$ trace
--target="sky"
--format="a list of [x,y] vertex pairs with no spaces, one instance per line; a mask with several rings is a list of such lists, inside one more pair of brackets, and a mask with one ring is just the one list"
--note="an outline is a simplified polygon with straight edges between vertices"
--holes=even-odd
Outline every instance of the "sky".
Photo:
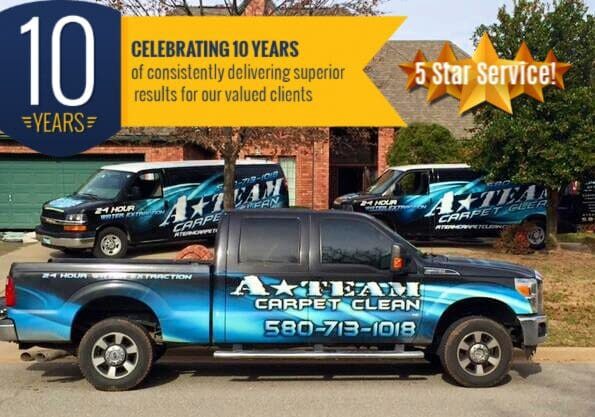
[[[473,45],[470,39],[475,28],[480,24],[489,24],[496,20],[497,11],[503,4],[510,8],[514,0],[385,0],[381,7],[381,11],[389,15],[398,15],[407,16],[408,18],[398,31],[393,35],[392,39],[411,40],[450,40],[469,53],[473,52]],[[19,4],[30,2],[32,0],[0,0],[0,10]],[[595,12],[595,0],[585,0],[591,12]],[[205,0],[204,4],[222,4],[223,0]],[[198,0],[190,0],[190,3],[198,3]]]

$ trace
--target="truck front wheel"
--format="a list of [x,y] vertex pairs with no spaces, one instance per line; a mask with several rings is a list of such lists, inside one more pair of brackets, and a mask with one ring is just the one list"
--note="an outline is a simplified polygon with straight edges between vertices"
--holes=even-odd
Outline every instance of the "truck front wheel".
[[88,381],[96,388],[103,391],[121,391],[131,389],[138,385],[145,379],[152,367],[154,360],[153,343],[147,331],[141,326],[124,318],[113,318],[101,321],[90,328],[84,335],[79,345],[78,356],[80,370]]
[[511,338],[505,328],[493,320],[478,316],[473,316],[461,319],[451,325],[443,336],[439,351],[440,359],[445,372],[459,384],[466,387],[489,387],[499,384],[508,374],[511,365],[513,349]]

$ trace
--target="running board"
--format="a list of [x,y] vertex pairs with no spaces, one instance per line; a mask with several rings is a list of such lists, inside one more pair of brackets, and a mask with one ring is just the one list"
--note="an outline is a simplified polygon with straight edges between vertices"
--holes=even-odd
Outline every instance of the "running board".
[[402,360],[419,359],[423,359],[425,354],[421,351],[337,351],[333,352],[329,351],[309,351],[275,350],[220,350],[213,353],[214,358],[227,359],[315,359],[319,360],[330,359],[398,359]]

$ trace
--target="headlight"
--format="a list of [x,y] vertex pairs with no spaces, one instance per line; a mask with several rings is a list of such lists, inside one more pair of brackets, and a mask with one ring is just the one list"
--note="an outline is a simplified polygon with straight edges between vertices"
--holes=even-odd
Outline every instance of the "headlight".
[[84,214],[70,214],[66,215],[66,221],[70,222],[77,223],[81,224],[86,222],[87,220],[86,215]]
[[515,278],[515,286],[516,290],[528,300],[531,306],[534,314],[535,313],[539,312],[541,302],[539,299],[539,287],[537,279],[533,278]]

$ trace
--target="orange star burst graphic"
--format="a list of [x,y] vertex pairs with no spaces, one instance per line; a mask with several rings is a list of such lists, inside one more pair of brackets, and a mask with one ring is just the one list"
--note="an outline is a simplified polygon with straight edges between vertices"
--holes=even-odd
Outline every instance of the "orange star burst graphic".
[[470,75],[467,83],[463,86],[459,111],[460,115],[461,114],[482,103],[487,102],[509,113],[512,113],[511,99],[508,87],[509,77],[505,76],[501,76],[499,82],[494,84],[480,82],[479,65],[484,64],[488,66],[519,65],[516,61],[500,59],[491,41],[485,32],[481,38],[476,50],[470,59],[460,61],[460,65],[468,65],[470,69]]
[[[452,83],[450,74],[446,74],[447,81],[440,83],[433,82],[435,78],[434,75],[433,66],[434,62],[430,62],[423,65],[431,76],[428,88],[427,101],[430,102],[434,101],[447,94],[459,99],[461,95],[461,87]],[[444,45],[438,57],[435,62],[438,62],[442,64],[450,64],[452,65],[457,64],[457,59],[451,45],[448,41]]]
[[524,94],[540,102],[544,101],[543,88],[549,85],[554,85],[561,89],[565,88],[563,76],[570,69],[571,64],[559,62],[553,52],[549,51],[545,60],[541,62],[535,60],[525,42],[521,44],[514,60],[500,58],[497,53],[488,35],[484,32],[471,58],[457,59],[450,44],[446,42],[436,61],[427,61],[422,52],[418,50],[412,62],[398,65],[407,75],[406,89],[410,90],[418,85],[428,88],[427,101],[432,102],[445,95],[449,95],[460,100],[459,113],[461,114],[485,102],[490,104],[508,113],[512,113],[512,99]]
[[[544,102],[543,93],[543,88],[546,84],[529,84],[516,82],[518,83],[510,83],[510,94],[511,98],[517,97],[524,93],[541,102]],[[528,47],[523,41],[515,57],[515,61],[530,65],[535,65],[540,66],[545,64],[535,61]],[[528,71],[525,66],[525,71]]]
[[[425,56],[421,50],[418,50],[412,62],[404,63],[398,66],[407,74],[407,78],[406,89],[410,90],[415,87],[419,86],[416,79],[417,77],[417,70],[416,65],[419,61],[424,63],[427,61]],[[429,83],[427,81],[422,86],[428,87]],[[428,79],[428,73],[426,70],[425,79]]]

